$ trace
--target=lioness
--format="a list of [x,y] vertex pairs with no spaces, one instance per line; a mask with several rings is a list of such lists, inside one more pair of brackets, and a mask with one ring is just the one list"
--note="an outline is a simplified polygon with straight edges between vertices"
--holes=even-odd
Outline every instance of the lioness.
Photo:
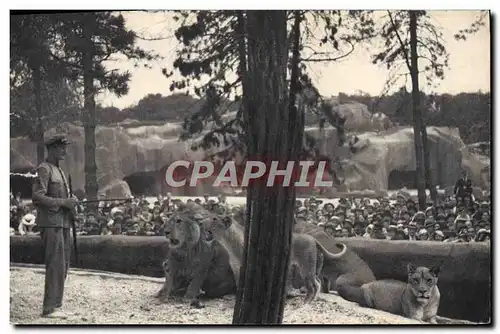
[[416,267],[411,263],[407,265],[408,275],[408,279],[407,283],[395,280],[378,280],[362,285],[356,298],[358,303],[362,306],[373,308],[417,320],[429,322],[433,324],[437,323],[436,318],[440,300],[440,293],[437,284],[439,271],[439,267],[430,268],[424,267]]
[[[313,237],[309,235],[298,233],[292,233],[292,243],[290,261],[286,290],[288,295],[295,294],[291,282],[292,271],[294,268],[304,281],[306,289],[306,294],[305,303],[309,302],[315,299],[319,294],[321,287],[321,283],[318,275],[321,271],[324,260],[330,261],[340,259],[346,252],[347,247],[343,244],[338,244],[342,251],[336,254],[331,253],[327,250]],[[223,217],[222,219],[204,220],[204,229],[208,235],[218,241],[231,226],[233,221],[230,217]],[[234,273],[237,278],[239,273]],[[236,267],[233,272],[238,270]]]

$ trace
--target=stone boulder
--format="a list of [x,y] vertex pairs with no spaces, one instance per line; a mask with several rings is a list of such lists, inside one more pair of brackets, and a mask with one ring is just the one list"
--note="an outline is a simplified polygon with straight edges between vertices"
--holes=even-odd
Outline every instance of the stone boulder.
[[122,180],[115,180],[111,182],[108,185],[101,189],[100,188],[99,194],[105,198],[126,198],[131,196],[132,194],[129,186],[128,183]]
[[352,101],[345,103],[339,104],[335,98],[331,98],[326,102],[332,105],[334,113],[336,112],[346,119],[345,125],[344,126],[346,131],[354,132],[375,131],[382,131],[391,128],[393,125],[388,116],[381,112],[373,113],[368,109],[367,105],[357,102]]
[[[389,176],[392,171],[416,171],[413,129],[409,127],[400,127],[381,132],[368,132],[358,135],[359,140],[355,146],[356,150],[343,158],[343,175],[347,187],[351,190],[373,189],[384,190],[388,189]],[[427,127],[430,161],[430,168],[433,175],[433,180],[443,188],[453,186],[460,176],[462,168],[468,170],[471,178],[475,185],[485,187],[483,174],[486,164],[469,152],[459,135],[458,129],[446,127]]]
[[360,103],[354,102],[349,103],[341,104],[334,107],[334,111],[338,112],[340,115],[346,119],[345,126],[346,131],[364,131],[371,130],[371,125],[372,113],[368,109],[366,105]]

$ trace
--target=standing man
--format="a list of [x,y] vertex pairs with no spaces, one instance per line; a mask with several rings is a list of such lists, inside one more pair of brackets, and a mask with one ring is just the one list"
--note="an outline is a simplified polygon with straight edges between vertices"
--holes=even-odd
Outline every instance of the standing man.
[[472,202],[472,183],[468,176],[467,172],[463,169],[461,177],[456,183],[454,189],[454,194],[457,201],[460,199],[464,200],[465,197],[469,197],[469,198]]
[[32,190],[32,200],[37,210],[37,222],[42,240],[45,266],[45,285],[42,316],[54,318],[67,318],[68,314],[61,310],[62,304],[65,280],[67,276],[71,257],[71,236],[70,232],[71,224],[71,215],[75,213],[77,201],[73,198],[69,198],[69,186],[65,175],[58,163],[66,157],[66,147],[69,143],[64,136],[55,136],[46,142],[48,155],[46,160],[37,167],[37,176],[34,180]]

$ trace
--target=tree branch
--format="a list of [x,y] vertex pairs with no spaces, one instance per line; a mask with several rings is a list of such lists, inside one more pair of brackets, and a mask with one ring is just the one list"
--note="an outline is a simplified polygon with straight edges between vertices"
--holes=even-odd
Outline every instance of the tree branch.
[[406,64],[407,65],[409,70],[411,71],[411,66],[409,58],[408,51],[405,46],[399,34],[398,28],[395,23],[391,13],[390,11],[387,11],[392,25],[394,29],[396,35],[401,45],[405,60]]
[[354,50],[355,48],[353,43],[349,41],[348,42],[351,46],[351,50],[348,52],[340,56],[332,58],[326,58],[316,59],[312,59],[313,57],[318,55],[321,54],[326,54],[326,52],[322,53],[315,52],[315,54],[314,54],[309,57],[304,59],[305,58],[300,59],[300,61],[305,62],[313,62],[332,61],[336,61],[349,56]]

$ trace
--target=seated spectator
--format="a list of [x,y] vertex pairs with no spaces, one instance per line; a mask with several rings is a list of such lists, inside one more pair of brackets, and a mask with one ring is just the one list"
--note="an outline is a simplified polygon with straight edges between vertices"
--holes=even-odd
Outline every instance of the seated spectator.
[[393,225],[389,225],[387,229],[387,238],[391,240],[395,240],[396,236],[397,228],[397,226]]
[[444,233],[440,230],[438,230],[433,233],[433,237],[432,240],[442,242],[445,238]]
[[26,235],[34,234],[33,230],[36,225],[36,217],[33,213],[29,212],[23,216],[19,225],[18,230],[20,235]]
[[138,217],[138,223],[141,224],[147,223],[151,222],[153,217],[151,213],[147,210],[143,208],[142,212],[141,213]]
[[122,233],[122,224],[124,219],[122,214],[118,213],[116,213],[114,217],[108,222],[106,227],[109,229],[110,234],[117,235],[123,234]]
[[83,232],[86,232],[81,234],[90,235],[100,235],[101,233],[101,225],[96,218],[95,214],[91,212],[90,211],[87,215],[84,225]]
[[323,224],[326,220],[323,214],[323,211],[321,210],[317,210],[315,214],[315,223],[319,224],[319,223],[323,222]]
[[454,226],[455,231],[459,231],[463,228],[464,228],[467,222],[470,221],[468,215],[461,214],[457,216],[454,222],[455,228]]
[[307,210],[305,206],[302,206],[298,208],[296,216],[298,218],[305,220],[307,219]]
[[341,237],[342,235],[343,228],[342,228],[341,224],[339,224],[335,227],[334,232],[334,237]]
[[480,218],[479,223],[489,224],[490,222],[491,216],[490,218],[490,213],[487,211],[483,212],[482,213],[482,214]]
[[138,235],[139,231],[140,231],[140,227],[138,223],[135,223],[131,228],[124,232],[121,233],[124,234],[132,236],[137,235]]
[[335,227],[338,225],[331,221],[329,221],[323,225],[324,229],[327,234],[331,236],[335,236]]
[[366,227],[363,237],[367,238],[371,238],[371,236],[373,232],[373,226],[374,225],[370,224]]
[[324,210],[324,215],[326,219],[328,219],[332,216],[334,215],[335,208],[333,204],[331,203],[327,203],[323,206]]
[[469,238],[466,228],[462,228],[458,233],[457,236],[453,242],[461,243],[465,242],[469,242],[470,241]]
[[125,235],[123,234],[127,234],[127,231],[133,228],[134,224],[136,224],[136,222],[133,218],[129,216],[125,216],[122,221],[121,224],[120,234]]
[[417,226],[415,222],[413,221],[409,223],[407,228],[408,234],[408,239],[406,240],[414,241],[419,240],[419,238],[417,234]]
[[427,217],[425,221],[424,228],[428,230],[429,236],[434,231],[435,221],[433,217],[431,216],[429,217]]
[[387,229],[390,224],[391,226],[392,220],[392,215],[390,211],[388,210],[384,210],[384,212],[382,214],[382,223],[384,227],[385,228]]
[[489,220],[481,220],[478,224],[479,229],[483,229],[490,230],[490,224]]
[[426,207],[425,212],[427,217],[428,216],[428,212],[429,210],[434,217],[434,209],[433,204],[434,206],[433,200],[428,197],[426,201]]
[[417,223],[421,223],[423,227],[426,217],[425,212],[421,211],[417,211],[412,218],[412,222],[413,221]]
[[356,237],[362,237],[364,233],[365,226],[364,221],[357,220],[354,224],[353,229],[353,236]]
[[440,214],[439,212],[436,218],[436,224],[438,224],[442,230],[443,229],[446,227],[446,216],[443,211]]
[[476,242],[489,242],[490,240],[490,231],[489,231],[485,229],[480,229],[477,233],[475,239]]
[[18,213],[18,207],[14,205],[10,207],[10,227],[14,229],[16,231],[18,231],[21,218],[19,214]]
[[138,232],[137,235],[147,236],[151,236],[155,235],[155,232],[153,230],[153,225],[149,222],[143,225]]
[[330,223],[334,225],[334,227],[342,223],[342,222],[341,218],[335,215],[331,217],[328,221],[328,223]]
[[418,236],[419,240],[424,241],[428,240],[429,238],[429,234],[428,230],[424,228],[425,229],[421,229],[418,233]]
[[344,221],[342,225],[343,229],[346,229],[348,231],[348,235],[349,237],[353,236],[353,222],[351,218],[347,217]]
[[373,228],[371,238],[376,239],[386,239],[387,237],[387,232],[382,223],[380,220],[376,219],[373,223]]
[[440,204],[436,205],[435,209],[436,213],[436,217],[440,216],[445,217],[446,217],[445,209],[443,204]]
[[467,230],[467,238],[469,242],[474,242],[475,240],[476,231],[475,230],[472,226],[468,226],[466,232]]
[[395,233],[395,235],[393,239],[390,240],[406,240],[407,238],[407,237],[402,229],[397,229]]

